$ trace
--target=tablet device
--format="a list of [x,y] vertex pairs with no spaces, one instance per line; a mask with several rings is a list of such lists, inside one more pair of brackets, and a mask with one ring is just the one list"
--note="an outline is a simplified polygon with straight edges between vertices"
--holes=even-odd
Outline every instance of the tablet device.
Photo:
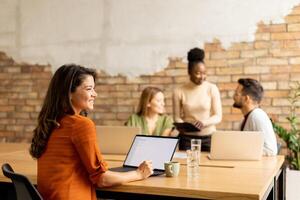
[[184,122],[180,123],[174,122],[176,123],[173,123],[176,128],[179,132],[198,132],[201,130],[198,128],[193,124],[188,122]]

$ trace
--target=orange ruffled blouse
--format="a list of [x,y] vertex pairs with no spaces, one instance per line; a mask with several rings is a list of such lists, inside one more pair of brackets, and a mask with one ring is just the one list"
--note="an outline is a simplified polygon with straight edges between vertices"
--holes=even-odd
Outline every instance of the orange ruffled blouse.
[[107,165],[103,159],[97,144],[95,124],[88,118],[78,115],[67,115],[60,120],[60,127],[54,129],[50,137],[45,151],[38,160],[38,189],[45,200],[96,200],[96,195],[95,188],[101,174],[107,170]]

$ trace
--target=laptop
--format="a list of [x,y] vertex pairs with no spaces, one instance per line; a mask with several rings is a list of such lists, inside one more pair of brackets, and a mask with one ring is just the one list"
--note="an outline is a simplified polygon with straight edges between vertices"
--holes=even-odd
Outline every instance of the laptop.
[[152,160],[153,168],[154,168],[154,172],[152,176],[164,174],[164,163],[172,160],[175,151],[178,143],[179,138],[173,137],[152,136],[140,135],[136,135],[128,153],[122,167],[110,168],[111,171],[123,172],[136,170],[140,164],[145,160]]
[[263,153],[263,146],[264,142],[262,133],[257,131],[251,132],[253,131],[217,131],[212,135],[211,142],[211,150],[209,158],[213,160],[261,160]]
[[130,147],[135,136],[135,135],[140,134],[140,128],[136,127],[118,126],[96,126],[97,137],[97,141],[99,146],[102,153],[107,154],[121,154],[126,155]]

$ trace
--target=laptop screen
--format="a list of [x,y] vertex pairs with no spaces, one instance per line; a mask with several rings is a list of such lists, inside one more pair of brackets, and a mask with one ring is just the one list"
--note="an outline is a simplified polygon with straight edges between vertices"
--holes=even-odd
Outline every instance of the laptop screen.
[[156,169],[160,170],[164,170],[164,164],[165,162],[169,162],[172,158],[176,148],[178,142],[178,138],[170,137],[151,136],[137,135],[134,140],[125,160],[124,165],[125,166],[138,167],[140,163],[144,161],[145,160],[152,160],[153,168]]

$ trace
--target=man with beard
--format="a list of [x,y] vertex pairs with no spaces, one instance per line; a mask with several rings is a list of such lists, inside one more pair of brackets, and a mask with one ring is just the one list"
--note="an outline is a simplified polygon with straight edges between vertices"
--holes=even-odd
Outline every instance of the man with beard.
[[264,143],[264,147],[263,149],[264,155],[272,156],[277,154],[277,143],[276,138],[270,118],[268,116],[259,106],[263,96],[264,90],[260,83],[256,80],[248,78],[238,80],[238,85],[236,89],[233,97],[234,101],[233,107],[240,109],[243,115],[244,115],[244,119],[241,126],[241,131],[259,131],[263,133]]

